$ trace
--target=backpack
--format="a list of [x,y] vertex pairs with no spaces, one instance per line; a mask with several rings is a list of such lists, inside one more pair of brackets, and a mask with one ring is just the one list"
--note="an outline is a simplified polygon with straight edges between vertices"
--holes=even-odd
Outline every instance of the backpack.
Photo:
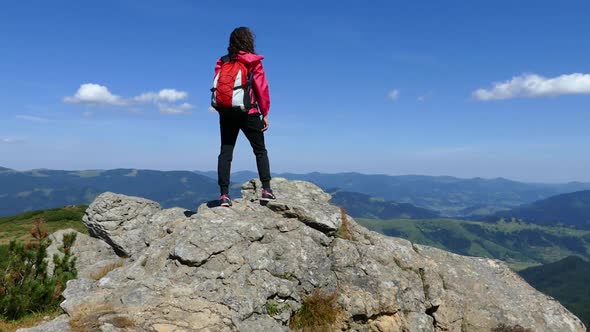
[[215,77],[213,83],[211,102],[212,107],[219,111],[224,110],[239,110],[246,112],[251,109],[257,107],[252,101],[251,91],[252,87],[253,73],[248,71],[244,64],[236,60],[232,61],[228,55],[221,58],[222,62],[221,67],[218,73]]

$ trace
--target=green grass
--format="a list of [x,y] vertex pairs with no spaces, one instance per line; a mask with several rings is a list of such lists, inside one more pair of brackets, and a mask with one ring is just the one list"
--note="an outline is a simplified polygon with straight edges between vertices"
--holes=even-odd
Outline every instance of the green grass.
[[464,255],[477,256],[501,259],[505,261],[515,270],[519,270],[532,266],[553,262],[572,255],[590,259],[590,231],[576,229],[560,226],[544,226],[519,222],[513,220],[494,223],[479,222],[453,219],[398,219],[386,220],[366,219],[358,218],[358,222],[368,228],[386,235],[404,238],[416,243],[436,247]]
[[[46,321],[49,321],[64,313],[61,308],[56,308],[49,311],[33,313],[30,314],[17,320],[7,320],[0,318],[0,332],[13,332],[20,328],[29,328],[40,324]],[[47,317],[47,320],[43,319]]]
[[4,270],[6,266],[6,262],[4,258],[7,257],[8,251],[8,245],[0,245],[0,271],[2,271]]
[[567,308],[579,317],[588,327],[590,323],[590,285],[588,282],[588,276],[590,273],[590,262],[584,260],[578,257],[572,256],[556,262],[519,271],[519,274],[534,287],[540,291],[557,299]]
[[31,211],[11,216],[4,217],[0,217],[0,254],[2,251],[1,246],[8,244],[11,240],[15,239],[23,241],[27,241],[32,238],[30,234],[30,230],[33,225],[33,221],[37,218],[44,218],[46,222],[46,228],[49,234],[61,229],[72,228],[82,233],[87,234],[87,230],[81,221],[87,206],[83,205],[79,206],[71,206],[46,210]]

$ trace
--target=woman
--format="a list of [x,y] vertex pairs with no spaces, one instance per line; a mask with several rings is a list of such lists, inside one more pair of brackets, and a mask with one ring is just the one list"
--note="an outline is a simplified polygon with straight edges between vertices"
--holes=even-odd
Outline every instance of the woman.
[[[255,53],[254,36],[248,27],[240,27],[233,30],[229,40],[228,54],[218,60],[215,69],[215,74],[212,104],[218,111],[220,117],[221,147],[218,159],[218,183],[221,191],[220,205],[227,207],[232,205],[229,195],[230,173],[234,147],[240,130],[243,131],[251,145],[256,158],[258,172],[263,188],[260,200],[267,201],[275,198],[270,185],[271,179],[269,161],[264,139],[264,133],[269,127],[268,113],[270,106],[270,100],[268,84],[261,61],[264,57]],[[222,100],[221,90],[218,86],[224,79],[232,84],[227,100],[229,104],[229,108],[221,106],[222,101],[216,104],[216,100]],[[247,80],[240,72],[238,78],[227,77],[236,73],[240,68],[247,73]],[[238,108],[234,107],[237,95],[248,102],[242,102]],[[242,78],[245,84],[237,85]],[[239,68],[233,72],[228,67]]]

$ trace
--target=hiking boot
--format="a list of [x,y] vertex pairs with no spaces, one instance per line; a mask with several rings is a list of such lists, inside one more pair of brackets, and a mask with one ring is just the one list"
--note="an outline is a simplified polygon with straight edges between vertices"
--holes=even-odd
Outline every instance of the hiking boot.
[[230,197],[227,195],[221,195],[219,200],[220,206],[227,207],[233,206],[232,205],[232,203]]
[[271,189],[265,190],[267,189],[263,189],[262,192],[260,200],[262,201],[266,201],[275,200],[276,198]]

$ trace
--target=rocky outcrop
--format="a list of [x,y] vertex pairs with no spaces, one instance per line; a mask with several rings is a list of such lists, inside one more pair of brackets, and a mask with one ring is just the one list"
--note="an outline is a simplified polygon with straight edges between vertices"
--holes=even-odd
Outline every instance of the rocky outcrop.
[[[243,198],[235,201],[232,208],[200,206],[195,215],[180,209],[162,210],[157,204],[143,199],[108,193],[102,195],[88,208],[84,221],[92,235],[113,247],[111,259],[122,260],[110,270],[96,266],[102,273],[83,272],[78,279],[68,282],[62,305],[67,314],[51,324],[61,324],[68,319],[73,327],[88,322],[105,331],[289,331],[288,321],[301,307],[304,299],[317,289],[336,294],[336,303],[340,311],[333,329],[360,331],[487,331],[501,324],[509,326],[519,325],[537,331],[585,331],[583,324],[556,301],[536,291],[502,262],[489,259],[462,256],[369,231],[328,203],[330,196],[313,184],[276,178],[271,182],[279,200],[263,206],[257,201],[261,183],[253,180],[243,185]],[[46,331],[47,324],[30,331]]]
[[100,199],[96,199],[89,207],[83,219],[84,223],[88,229],[90,235],[94,237],[102,239],[110,245],[120,256],[127,257],[138,251],[142,250],[149,245],[154,236],[153,232],[156,231],[156,227],[151,227],[153,215],[162,210],[158,203],[142,198],[118,195],[113,193],[108,192],[100,195]]

